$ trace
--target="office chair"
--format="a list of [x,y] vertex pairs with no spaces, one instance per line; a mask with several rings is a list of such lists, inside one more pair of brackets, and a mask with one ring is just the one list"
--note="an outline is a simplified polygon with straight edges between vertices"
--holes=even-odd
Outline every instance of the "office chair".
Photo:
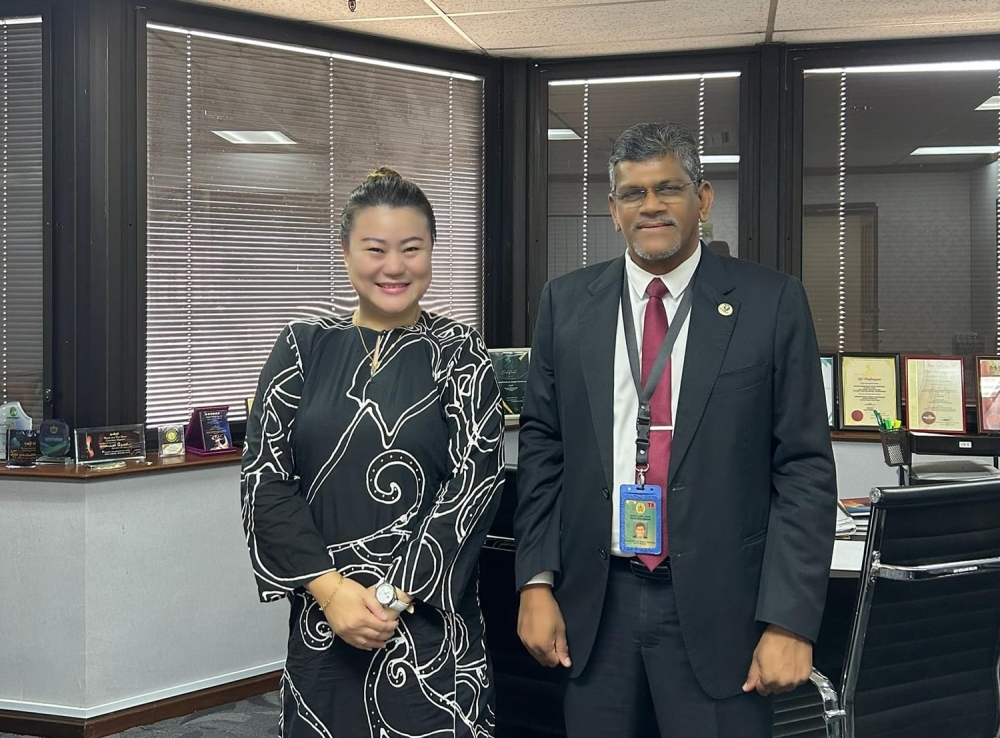
[[877,487],[871,491],[873,503],[856,611],[843,674],[844,734],[849,738],[996,738],[1000,724],[998,650],[1000,631],[1000,481],[986,480],[912,487]]
[[773,697],[774,720],[772,738],[843,738],[844,713],[839,704],[839,697],[833,685],[827,677],[814,668],[807,682],[791,692]]

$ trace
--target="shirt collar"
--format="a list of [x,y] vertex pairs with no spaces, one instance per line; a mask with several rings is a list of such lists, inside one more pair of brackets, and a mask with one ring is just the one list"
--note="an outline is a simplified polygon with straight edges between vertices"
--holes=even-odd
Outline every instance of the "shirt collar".
[[633,293],[633,300],[643,300],[646,296],[646,289],[651,279],[658,277],[663,281],[674,299],[679,299],[689,284],[700,262],[701,254],[701,243],[692,255],[670,272],[663,275],[655,275],[645,270],[634,262],[627,250],[625,257],[625,273],[627,281]]

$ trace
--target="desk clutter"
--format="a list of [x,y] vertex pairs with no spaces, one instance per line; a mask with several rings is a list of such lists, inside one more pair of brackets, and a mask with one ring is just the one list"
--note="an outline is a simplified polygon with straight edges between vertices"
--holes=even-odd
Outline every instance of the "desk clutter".
[[[983,480],[999,477],[1000,436],[991,435],[939,434],[912,431],[905,428],[880,429],[880,437],[886,466],[900,468],[900,484],[907,485]],[[951,457],[945,460],[914,462],[913,457],[922,455]]]

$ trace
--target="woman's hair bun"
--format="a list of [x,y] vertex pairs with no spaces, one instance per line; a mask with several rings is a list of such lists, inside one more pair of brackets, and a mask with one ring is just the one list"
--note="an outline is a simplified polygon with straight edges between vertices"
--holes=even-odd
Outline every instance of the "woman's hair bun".
[[388,167],[379,167],[368,174],[367,181],[378,180],[376,179],[384,178],[394,180],[402,181],[403,177],[396,171]]

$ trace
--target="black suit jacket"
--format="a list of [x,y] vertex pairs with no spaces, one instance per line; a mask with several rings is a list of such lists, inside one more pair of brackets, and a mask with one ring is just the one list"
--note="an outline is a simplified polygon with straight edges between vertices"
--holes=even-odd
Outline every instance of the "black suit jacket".
[[[752,263],[717,255],[702,247],[692,306],[668,477],[668,529],[673,579],[683,638],[699,683],[715,699],[739,694],[763,627],[773,623],[815,641],[824,607],[835,528],[836,481],[817,343],[805,294],[800,281]],[[519,588],[542,570],[556,571],[554,592],[566,622],[573,678],[585,668],[598,629],[608,575],[612,512],[613,365],[625,256],[556,278],[543,291],[533,344],[519,439],[516,517],[516,575]],[[723,302],[733,307],[729,316],[719,311]]]

